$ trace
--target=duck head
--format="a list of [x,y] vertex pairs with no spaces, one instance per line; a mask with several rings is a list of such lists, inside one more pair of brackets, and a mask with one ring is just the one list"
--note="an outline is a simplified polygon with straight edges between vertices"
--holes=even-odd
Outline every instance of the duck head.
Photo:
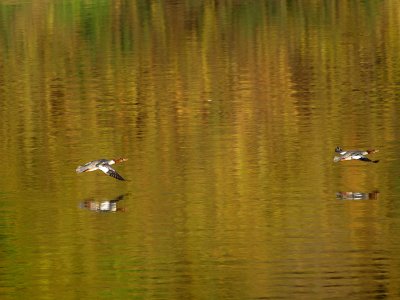
[[380,151],[376,149],[369,149],[367,150],[368,154],[370,154],[375,153]]
[[120,163],[128,160],[128,158],[116,158],[118,159],[112,159],[116,162],[114,163]]

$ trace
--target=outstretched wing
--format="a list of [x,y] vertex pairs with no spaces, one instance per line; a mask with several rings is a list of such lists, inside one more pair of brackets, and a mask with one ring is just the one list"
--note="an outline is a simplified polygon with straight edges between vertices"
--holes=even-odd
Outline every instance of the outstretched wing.
[[342,150],[342,147],[341,149],[338,145],[335,149],[336,154],[337,153],[341,153],[345,151]]
[[106,174],[112,177],[122,181],[125,181],[125,179],[120,175],[111,167],[108,165],[99,165],[99,169],[105,173]]
[[362,161],[369,162],[377,163],[380,161],[378,160],[373,160],[375,161],[368,159],[370,158],[368,158],[364,156],[363,156],[358,159]]

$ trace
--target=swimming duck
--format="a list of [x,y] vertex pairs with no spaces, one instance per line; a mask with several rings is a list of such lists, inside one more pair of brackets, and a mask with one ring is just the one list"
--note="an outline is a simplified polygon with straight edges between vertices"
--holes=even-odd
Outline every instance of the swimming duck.
[[78,166],[76,169],[76,173],[88,172],[92,171],[99,170],[103,171],[105,174],[117,179],[120,180],[124,181],[125,179],[114,170],[111,166],[111,165],[129,160],[126,158],[117,158],[119,159],[114,159],[110,160],[104,159],[95,160],[87,163],[82,166]]
[[340,156],[335,156],[334,158],[334,162],[338,162],[344,160],[361,160],[361,161],[377,163],[380,161],[378,160],[371,160],[364,155],[366,155],[378,152],[379,150],[372,149],[366,150],[353,150],[345,151],[341,148],[336,146],[335,151],[335,152],[340,154]]

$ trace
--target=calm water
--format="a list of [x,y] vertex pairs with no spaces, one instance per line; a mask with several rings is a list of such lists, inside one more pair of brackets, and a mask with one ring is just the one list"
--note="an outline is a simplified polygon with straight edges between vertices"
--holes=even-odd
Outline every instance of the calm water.
[[[0,153],[3,157],[0,184],[0,299],[393,299],[400,297],[400,108],[400,7],[396,1],[35,1],[0,0]],[[127,157],[127,161],[115,168],[128,182],[118,181],[99,172],[75,174],[77,166],[93,159]],[[381,151],[370,157],[381,160],[378,164],[355,162],[333,163],[334,149],[338,145],[347,149],[376,148]]]

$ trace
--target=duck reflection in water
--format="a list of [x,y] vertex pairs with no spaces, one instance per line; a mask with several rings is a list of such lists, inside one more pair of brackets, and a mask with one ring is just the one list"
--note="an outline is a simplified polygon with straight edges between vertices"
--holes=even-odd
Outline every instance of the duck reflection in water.
[[107,200],[97,201],[93,199],[88,199],[80,203],[80,208],[85,209],[92,211],[103,212],[110,212],[125,211],[125,208],[118,207],[119,203],[127,194],[122,194],[115,198],[110,200]]
[[374,191],[369,193],[355,192],[337,192],[336,194],[336,198],[342,200],[375,200],[378,198],[379,192],[380,191]]

